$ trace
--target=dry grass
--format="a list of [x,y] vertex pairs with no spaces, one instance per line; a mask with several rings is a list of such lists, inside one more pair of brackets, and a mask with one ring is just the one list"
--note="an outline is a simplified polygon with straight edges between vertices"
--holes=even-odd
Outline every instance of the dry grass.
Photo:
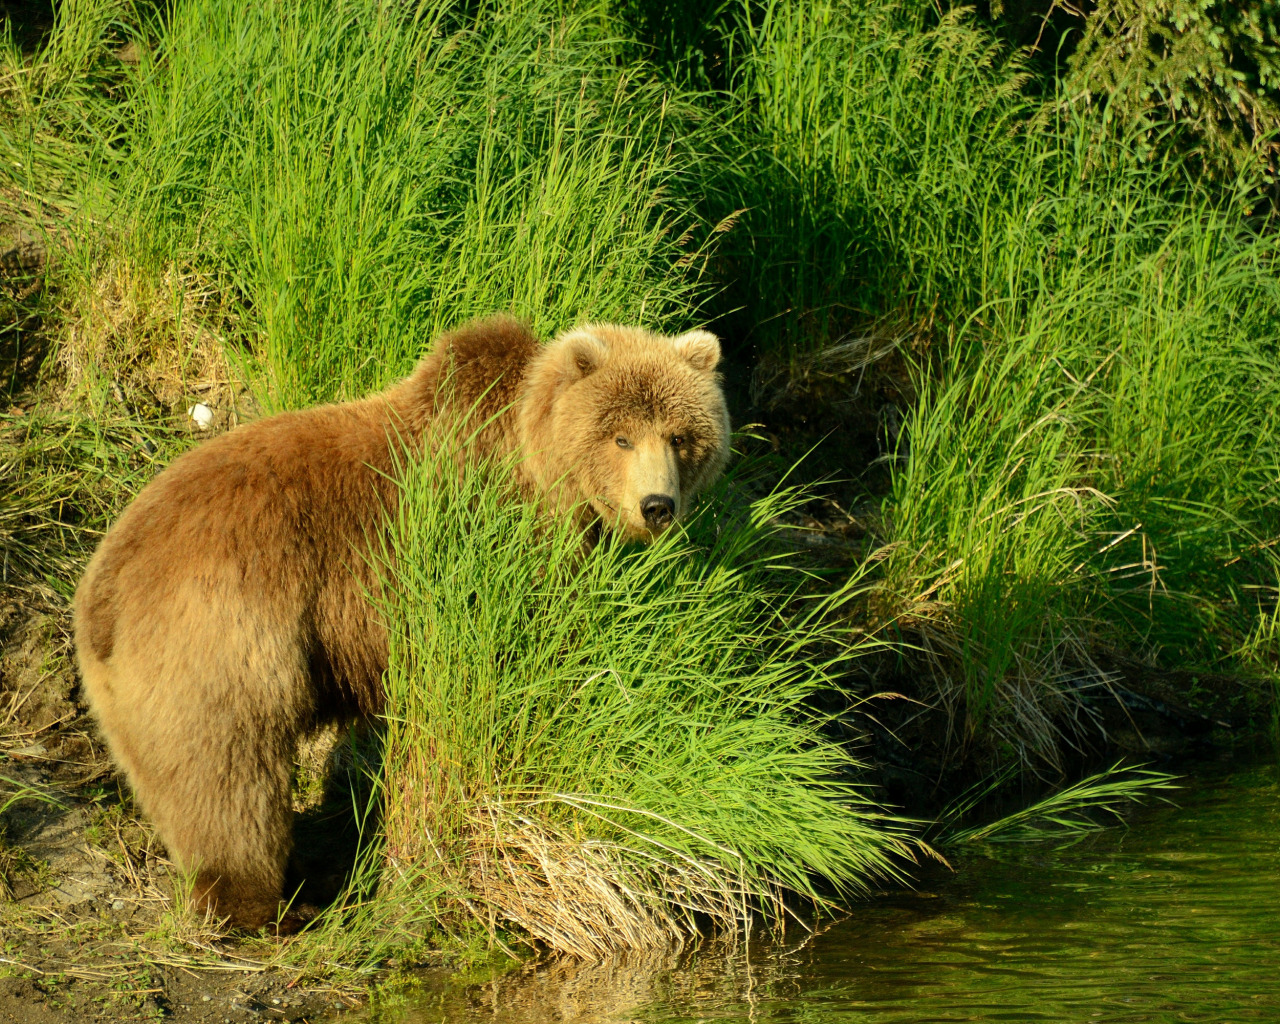
[[550,802],[604,814],[616,809],[582,797],[558,796],[549,800],[484,804],[471,810],[472,837],[466,859],[470,869],[468,906],[492,931],[497,924],[513,926],[549,949],[594,961],[624,950],[679,949],[704,934],[743,935],[750,926],[753,906],[765,902],[778,908],[772,916],[781,920],[782,899],[779,891],[757,892],[745,873],[734,879],[720,863],[702,861],[633,831],[629,843],[590,838],[553,823],[544,812]]
[[204,402],[220,414],[217,426],[233,425],[238,418],[237,399],[244,393],[243,375],[236,372],[229,354],[241,314],[227,301],[223,290],[208,276],[170,265],[155,273],[144,271],[124,258],[114,258],[95,267],[88,282],[67,291],[69,298],[55,342],[63,401],[73,401],[78,395],[100,395],[105,388],[119,401],[127,395],[132,403],[147,399],[167,411],[184,411],[194,401]]
[[766,353],[752,372],[750,393],[752,404],[759,408],[771,410],[817,400],[837,416],[847,407],[865,404],[863,385],[868,377],[886,377],[907,396],[913,393],[911,376],[901,358],[902,353],[921,353],[930,349],[933,338],[932,318],[918,323],[902,318],[889,318],[863,332],[846,335],[834,343],[814,350],[778,355]]
[[929,683],[938,706],[945,712],[947,731],[943,746],[960,760],[975,745],[985,749],[999,747],[1013,754],[1018,764],[1031,771],[1063,778],[1067,752],[1083,753],[1107,742],[1101,706],[1119,701],[1114,692],[1116,674],[1102,669],[1094,659],[1091,640],[1066,628],[1043,645],[1012,651],[1007,672],[992,678],[988,712],[979,721],[972,713],[972,690],[965,671],[966,650],[954,619],[942,602],[923,601],[895,622],[906,641],[900,653]]

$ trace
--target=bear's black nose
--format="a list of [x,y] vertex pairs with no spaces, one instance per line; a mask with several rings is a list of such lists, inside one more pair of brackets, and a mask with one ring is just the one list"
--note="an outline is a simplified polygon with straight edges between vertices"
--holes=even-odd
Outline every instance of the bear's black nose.
[[653,494],[646,497],[641,501],[641,510],[647,526],[652,530],[660,529],[670,524],[674,518],[675,506],[673,499],[667,496]]

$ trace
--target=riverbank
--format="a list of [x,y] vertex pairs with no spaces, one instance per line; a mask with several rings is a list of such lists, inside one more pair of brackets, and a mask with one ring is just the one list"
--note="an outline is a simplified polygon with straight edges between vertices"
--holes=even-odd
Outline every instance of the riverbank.
[[[587,318],[678,329],[705,322],[722,336],[738,452],[731,481],[707,502],[704,524],[720,537],[779,486],[803,485],[761,522],[787,573],[724,562],[734,593],[694,585],[716,546],[691,530],[679,580],[691,607],[733,610],[725,663],[693,674],[705,693],[730,693],[775,652],[797,645],[793,720],[840,747],[838,785],[890,810],[865,845],[937,843],[949,805],[976,784],[1012,806],[1038,799],[1123,754],[1142,761],[1187,756],[1275,728],[1280,663],[1276,238],[1263,178],[1215,179],[1189,125],[1126,127],[1064,97],[1070,82],[975,15],[918,4],[755,5],[696,24],[658,25],[628,4],[392,8],[300,2],[281,10],[194,0],[161,17],[147,5],[85,0],[13,37],[0,78],[4,402],[0,424],[0,756],[5,942],[16,1006],[99,1015],[278,1013],[311,1018],[409,964],[468,963],[524,935],[511,920],[475,924],[465,884],[416,903],[372,873],[355,883],[354,773],[318,752],[298,770],[304,877],[333,911],[317,931],[290,942],[222,941],[171,903],[171,868],[112,771],[83,706],[68,651],[67,602],[92,544],[144,483],[189,445],[267,412],[363,394],[404,373],[442,328],[500,309],[527,318],[544,337]],[[674,785],[651,811],[677,830],[693,802]],[[758,840],[727,814],[711,838],[723,854]],[[663,756],[716,777],[723,766],[675,743]],[[868,858],[842,898],[882,885],[883,864]],[[409,631],[404,664],[430,666],[429,631]],[[656,636],[680,637],[674,605],[652,602]],[[601,825],[575,808],[556,827],[599,839]],[[657,652],[651,675],[685,679],[690,666]],[[617,661],[601,630],[585,680]],[[811,796],[832,781],[783,772],[781,782]],[[505,693],[505,662],[475,658]],[[788,863],[785,834],[760,877]],[[410,521],[436,499],[430,490],[405,507]],[[421,619],[426,601],[395,611]]]

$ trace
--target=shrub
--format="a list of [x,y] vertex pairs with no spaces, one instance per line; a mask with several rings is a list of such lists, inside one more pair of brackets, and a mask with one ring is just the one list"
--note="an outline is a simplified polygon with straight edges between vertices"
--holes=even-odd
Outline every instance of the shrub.
[[1164,123],[1171,121],[1186,129],[1192,146],[1206,168],[1232,183],[1238,176],[1247,184],[1275,181],[1280,143],[1280,6],[1269,0],[1103,0],[1088,11],[1069,59],[1066,95],[1104,106],[1106,117],[1140,129],[1153,149],[1164,136]]

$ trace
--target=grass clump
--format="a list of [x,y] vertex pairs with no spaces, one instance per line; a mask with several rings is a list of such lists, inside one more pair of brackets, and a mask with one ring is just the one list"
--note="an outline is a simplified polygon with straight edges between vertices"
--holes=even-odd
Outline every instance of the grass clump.
[[[171,265],[156,273],[141,269],[142,265],[121,257],[95,260],[88,276],[93,286],[76,289],[60,311],[60,337],[54,369],[60,389],[69,396],[99,397],[105,390],[149,414],[184,413],[191,402],[203,401],[230,417],[244,388],[234,341],[238,310],[229,306],[217,284]],[[78,273],[89,268],[64,268],[64,273]]]
[[0,585],[68,601],[87,555],[113,519],[151,476],[176,454],[181,440],[175,433],[126,415],[87,416],[39,409],[31,413],[0,415]]
[[543,332],[583,318],[662,320],[688,313],[697,295],[698,252],[669,187],[678,170],[671,148],[683,114],[662,88],[626,62],[597,5],[482,5],[467,11],[442,0],[406,7],[302,1],[285,10],[215,0],[175,6],[153,53],[143,52],[135,81],[112,126],[131,158],[105,167],[125,229],[118,240],[130,262],[155,269],[176,261],[218,281],[248,314],[238,334],[279,400],[289,404],[356,395],[405,372],[439,331],[475,315],[507,310],[527,317]]
[[903,421],[902,430],[875,435],[885,471],[865,474],[877,520],[879,597],[854,609],[862,625],[906,637],[905,658],[925,678],[924,694],[950,710],[952,755],[1007,758],[1054,772],[1101,733],[1100,707],[1121,680],[1117,663],[1191,669],[1224,667],[1273,607],[1280,464],[1275,363],[1279,303],[1275,233],[1259,229],[1254,191],[1217,188],[1197,175],[1197,163],[1172,143],[1154,159],[1148,134],[1101,128],[1089,110],[1056,105],[1055,81],[1032,83],[1035,67],[964,10],[939,14],[917,3],[845,3],[750,5],[728,32],[738,45],[727,103],[738,112],[739,163],[721,178],[720,209],[743,209],[744,234],[725,243],[728,293],[759,351],[756,400],[811,415],[804,393],[827,399],[833,418],[880,400],[883,423]]
[[391,631],[385,801],[387,855],[393,866],[428,865],[447,880],[448,895],[488,921],[515,927],[552,948],[594,957],[612,948],[646,946],[696,934],[708,926],[742,927],[758,916],[781,926],[793,896],[824,907],[834,893],[863,891],[874,879],[895,877],[916,849],[905,823],[881,812],[859,780],[860,762],[827,735],[808,701],[831,684],[835,663],[820,647],[833,636],[813,607],[794,611],[795,583],[766,545],[767,523],[795,499],[783,492],[757,502],[737,529],[703,515],[685,533],[645,549],[605,543],[585,553],[579,532],[503,495],[500,465],[459,476],[439,454],[408,473],[388,571]]
[[993,731],[1027,758],[1056,761],[1064,747],[1097,728],[1085,718],[1085,700],[1105,691],[1109,679],[1095,661],[1114,651],[1175,666],[1212,665],[1254,628],[1261,588],[1273,577],[1278,440],[1272,411],[1277,400],[1267,341],[1280,306],[1274,282],[1275,241],[1232,232],[1230,221],[1203,202],[1139,207],[1135,224],[1061,274],[1053,289],[1031,296],[1022,309],[998,305],[957,332],[955,352],[940,376],[923,377],[886,508],[893,534],[885,577],[925,636],[940,623],[953,656],[938,678],[964,684],[943,692],[963,696],[968,735]]

